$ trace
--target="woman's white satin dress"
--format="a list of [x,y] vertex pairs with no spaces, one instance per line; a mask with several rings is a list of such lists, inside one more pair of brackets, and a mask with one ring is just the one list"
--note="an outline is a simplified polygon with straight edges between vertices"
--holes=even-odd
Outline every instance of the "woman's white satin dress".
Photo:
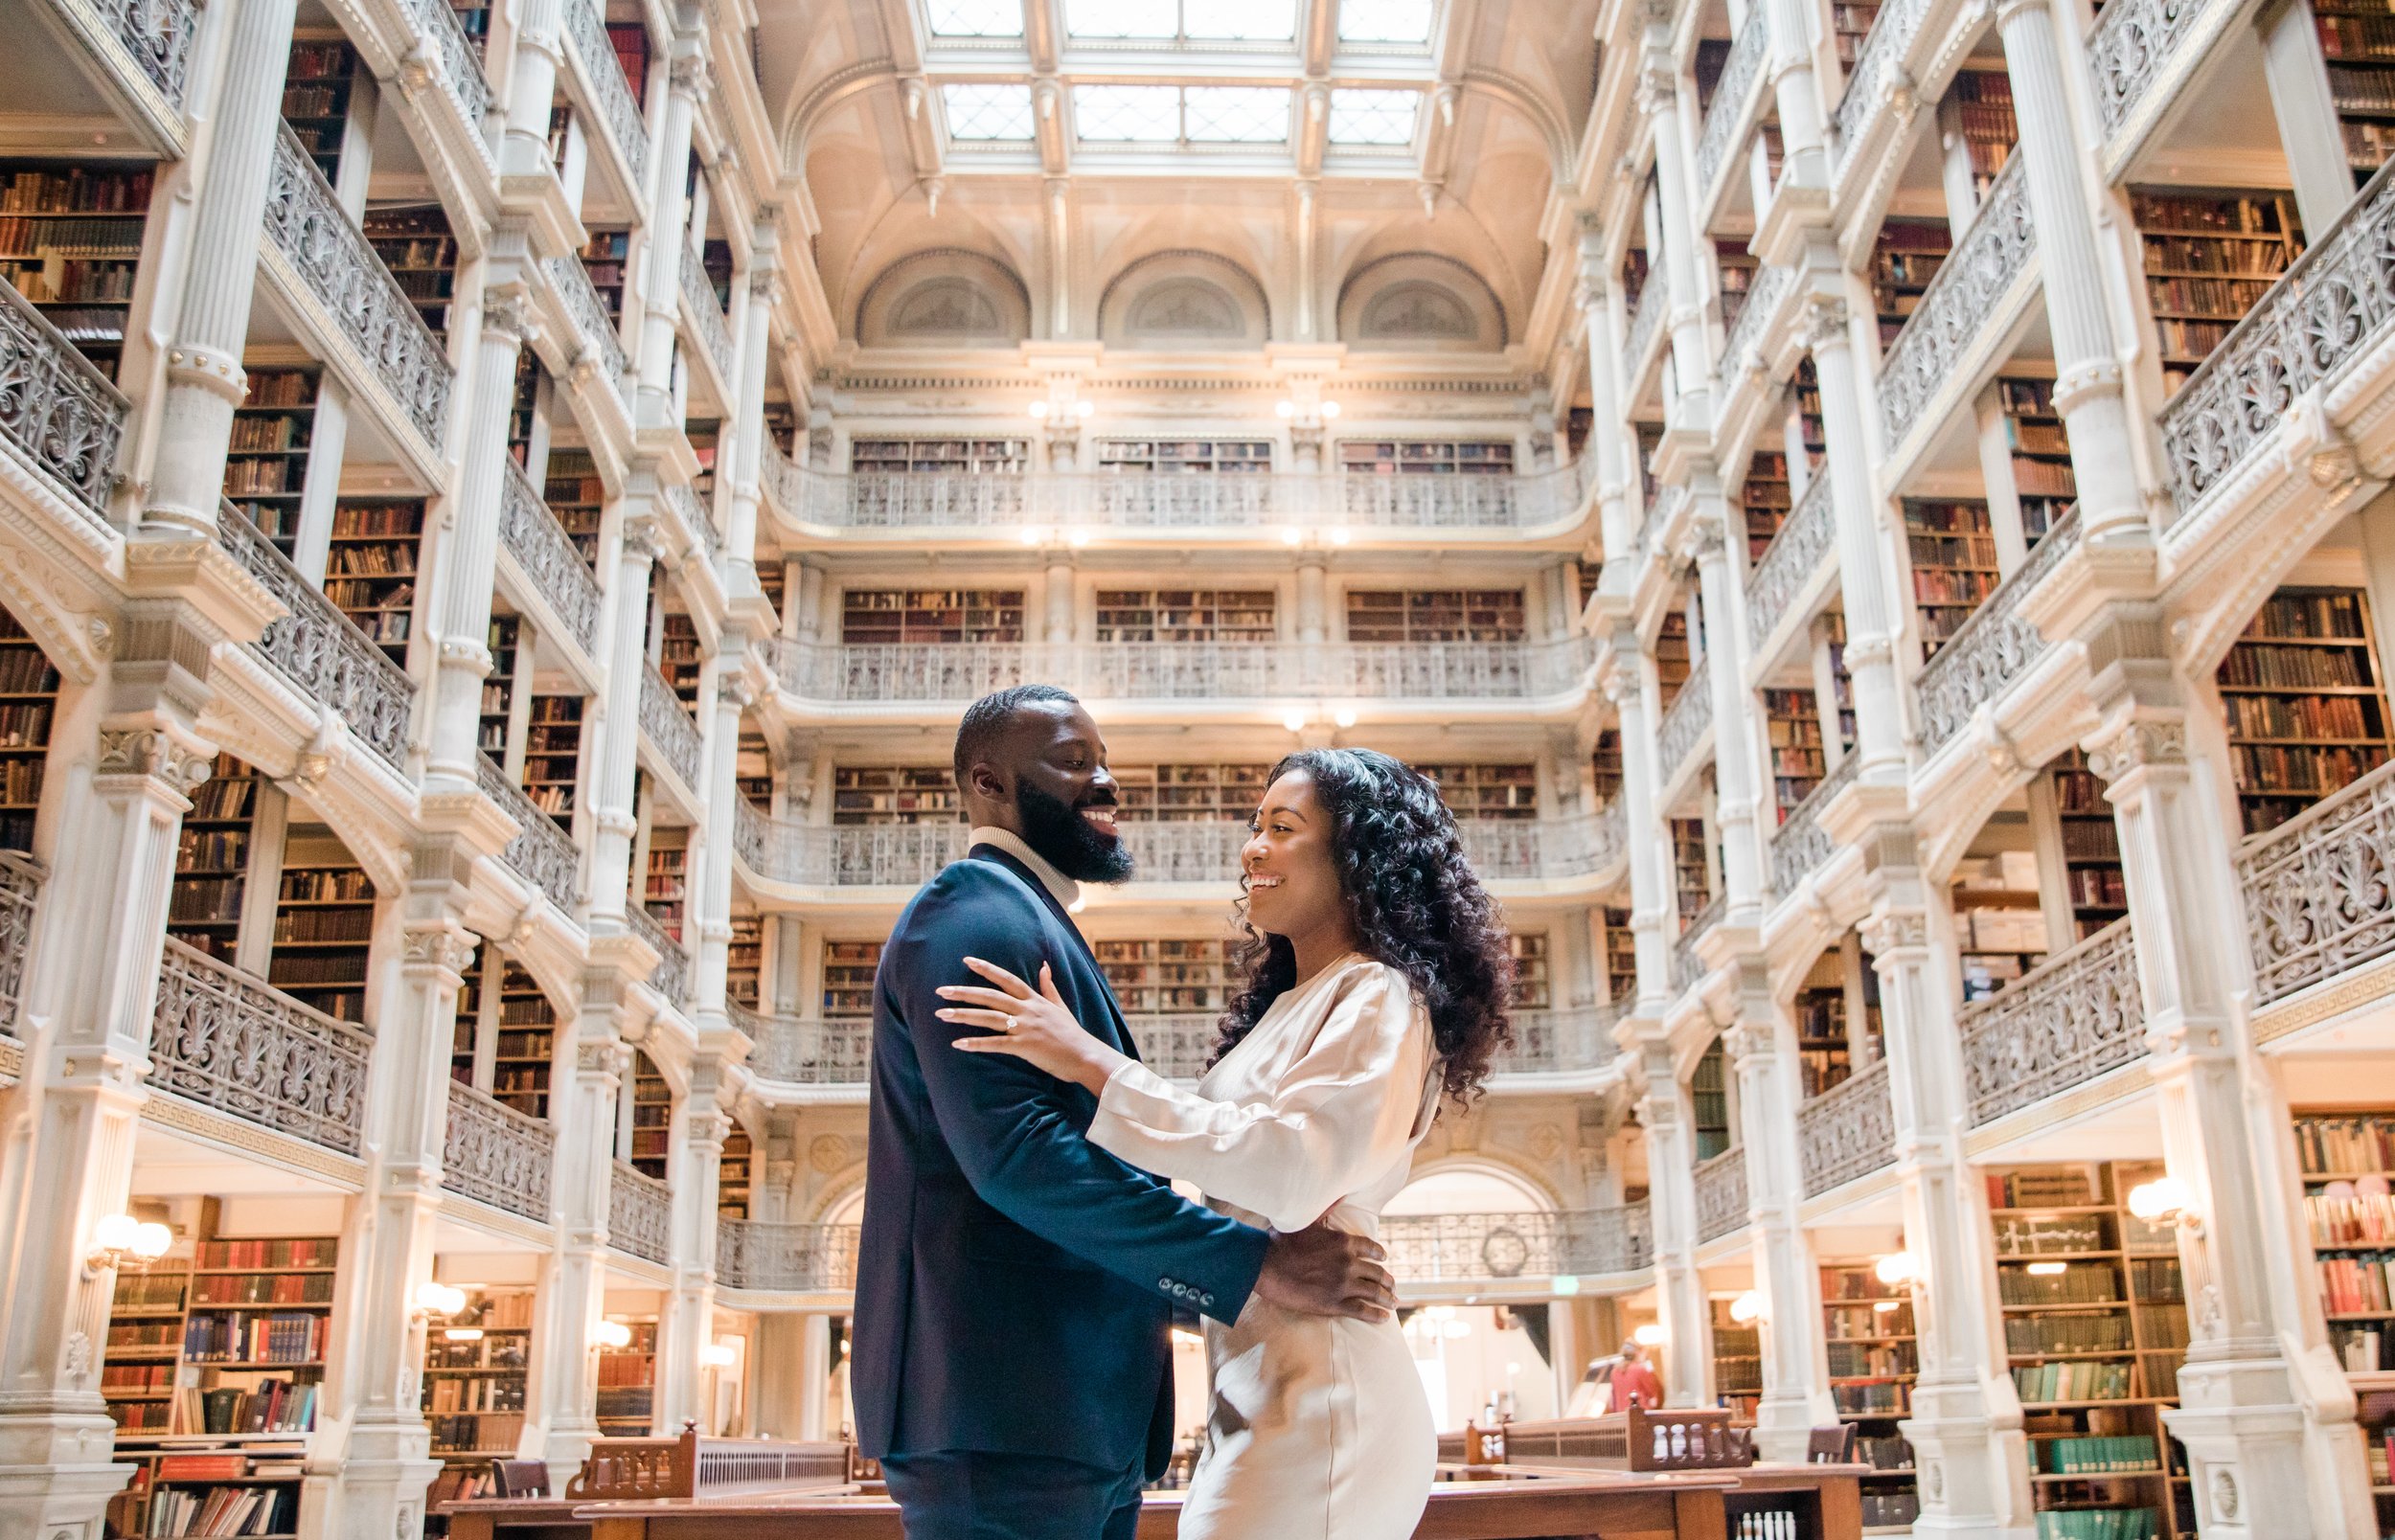
[[[1295,1232],[1325,1216],[1347,1232],[1377,1236],[1380,1208],[1406,1184],[1412,1150],[1432,1123],[1440,1085],[1428,1018],[1401,971],[1352,954],[1277,999],[1245,1039],[1191,1091],[1177,1088],[1139,1064],[1123,1067],[1106,1084],[1089,1138],[1131,1165],[1202,1188],[1211,1206],[1251,1223]],[[1421,1520],[1435,1472],[1436,1436],[1424,1386],[1399,1325],[1297,1314],[1251,1298],[1234,1325],[1205,1321],[1213,1385],[1207,1442],[1181,1512],[1181,1540],[1406,1540]]]

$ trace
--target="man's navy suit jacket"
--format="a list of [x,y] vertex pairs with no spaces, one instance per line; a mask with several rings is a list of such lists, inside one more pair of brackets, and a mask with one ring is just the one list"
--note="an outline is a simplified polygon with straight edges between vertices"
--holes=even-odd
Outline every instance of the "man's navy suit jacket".
[[897,921],[876,975],[867,1185],[856,1284],[852,1380],[861,1450],[870,1457],[958,1450],[1061,1457],[1120,1472],[1143,1458],[1152,1478],[1169,1458],[1174,1415],[1169,1329],[1175,1309],[1235,1320],[1262,1269],[1266,1234],[1183,1200],[1165,1183],[1086,1142],[1097,1098],[1012,1056],[966,1053],[950,1045],[966,1029],[939,1020],[941,985],[988,983],[964,966],[968,954],[1002,965],[1037,986],[1040,962],[1051,964],[1059,993],[1085,1029],[1129,1055],[1137,1052],[1105,975],[1077,928],[1034,873],[1008,852],[984,845],[947,868],[919,892]]

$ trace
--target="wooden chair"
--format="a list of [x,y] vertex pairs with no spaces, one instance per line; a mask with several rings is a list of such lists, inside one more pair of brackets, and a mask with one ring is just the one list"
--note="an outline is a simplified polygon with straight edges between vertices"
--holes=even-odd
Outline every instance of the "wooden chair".
[[1851,1423],[1815,1427],[1810,1430],[1807,1456],[1807,1463],[1848,1463],[1852,1461],[1856,1429]]
[[546,1496],[551,1482],[546,1461],[532,1460],[502,1460],[491,1462],[495,1496],[506,1500]]

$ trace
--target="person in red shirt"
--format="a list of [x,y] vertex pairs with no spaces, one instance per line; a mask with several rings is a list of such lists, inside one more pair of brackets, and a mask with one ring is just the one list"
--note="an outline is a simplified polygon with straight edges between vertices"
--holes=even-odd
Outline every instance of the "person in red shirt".
[[1633,1340],[1625,1342],[1621,1348],[1622,1363],[1613,1370],[1610,1379],[1610,1410],[1618,1415],[1634,1403],[1644,1409],[1661,1408],[1663,1402],[1663,1389],[1658,1377],[1647,1362],[1644,1348]]

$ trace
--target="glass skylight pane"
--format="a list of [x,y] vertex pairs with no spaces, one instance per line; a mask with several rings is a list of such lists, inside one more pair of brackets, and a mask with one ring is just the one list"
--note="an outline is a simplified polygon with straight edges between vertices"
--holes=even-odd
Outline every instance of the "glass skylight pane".
[[1296,27],[1296,8],[1292,0],[1184,0],[1182,25],[1187,37],[1208,39],[1263,40],[1294,39]]
[[950,135],[958,141],[1029,141],[1035,137],[1033,102],[1029,85],[1005,83],[949,83],[942,88]]
[[1186,136],[1193,142],[1266,143],[1285,142],[1289,135],[1291,97],[1286,89],[1274,87],[1191,86],[1186,88]]
[[1413,141],[1422,98],[1421,93],[1409,90],[1365,89],[1335,89],[1332,95],[1328,131],[1329,142],[1339,145],[1373,146],[1405,146]]
[[969,36],[1020,36],[1023,30],[1023,14],[1020,0],[925,0],[931,32],[937,35]]
[[1083,84],[1074,87],[1074,114],[1078,137],[1089,141],[1142,142],[1175,142],[1178,137],[1178,90],[1173,86]]
[[1435,8],[1434,0],[1370,0],[1369,4],[1353,3],[1340,5],[1337,29],[1341,40],[1358,42],[1427,43]]
[[1072,36],[1121,38],[1174,38],[1178,21],[1178,0],[1067,0],[1065,11],[1067,34]]

